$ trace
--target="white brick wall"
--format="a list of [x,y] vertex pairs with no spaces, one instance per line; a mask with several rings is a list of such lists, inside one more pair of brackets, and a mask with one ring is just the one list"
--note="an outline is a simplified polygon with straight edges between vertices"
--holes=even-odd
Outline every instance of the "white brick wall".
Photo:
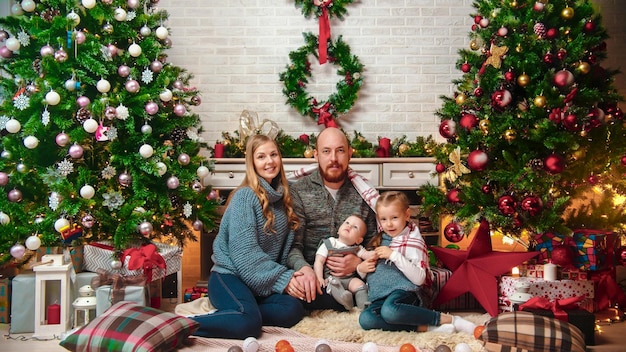
[[[194,84],[201,90],[203,103],[194,110],[201,115],[206,130],[204,137],[211,143],[220,138],[222,131],[232,132],[237,129],[239,115],[243,109],[258,111],[260,118],[274,119],[286,133],[293,136],[320,131],[321,127],[309,118],[300,115],[285,103],[279,76],[289,62],[288,53],[303,45],[302,31],[310,31],[317,34],[318,24],[315,18],[306,19],[291,0],[236,0],[217,1],[195,0],[161,0],[159,6],[170,13],[168,24],[172,33],[173,48],[169,51],[171,63],[185,67],[195,75]],[[440,95],[450,95],[453,91],[452,80],[460,77],[461,72],[454,68],[458,48],[467,48],[473,10],[471,0],[357,0],[346,7],[348,12],[343,21],[335,19],[330,22],[333,39],[340,35],[365,66],[363,89],[352,111],[341,119],[341,126],[350,133],[355,130],[374,141],[377,136],[398,137],[405,135],[411,140],[418,136],[435,135],[438,139],[438,119],[433,113],[441,106]],[[605,25],[613,37],[608,41],[609,59],[604,63],[607,67],[618,68],[626,62],[625,6],[618,6],[618,0],[594,0],[604,14]],[[326,65],[314,70],[314,78],[318,85],[310,84],[308,90],[325,101],[329,91],[322,91],[324,83],[333,87],[337,79],[334,67]],[[626,95],[626,77],[622,73],[618,77],[620,90]]]

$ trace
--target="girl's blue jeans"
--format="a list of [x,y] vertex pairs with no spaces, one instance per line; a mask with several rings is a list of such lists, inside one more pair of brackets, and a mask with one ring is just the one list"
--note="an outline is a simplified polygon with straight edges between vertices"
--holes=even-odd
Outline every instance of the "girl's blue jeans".
[[395,290],[390,295],[383,299],[376,300],[369,306],[362,311],[359,317],[359,323],[364,330],[377,329],[381,329],[387,331],[416,331],[417,327],[421,325],[431,325],[438,326],[440,323],[440,312],[434,311],[420,306],[421,302],[416,292],[412,292],[401,290]]

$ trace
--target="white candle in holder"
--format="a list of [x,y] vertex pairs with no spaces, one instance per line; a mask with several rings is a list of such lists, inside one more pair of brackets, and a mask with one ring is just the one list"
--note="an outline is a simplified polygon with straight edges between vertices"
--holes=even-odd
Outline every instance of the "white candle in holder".
[[547,263],[545,264],[544,265],[544,280],[549,281],[556,281],[557,275],[557,267],[555,264],[551,263]]

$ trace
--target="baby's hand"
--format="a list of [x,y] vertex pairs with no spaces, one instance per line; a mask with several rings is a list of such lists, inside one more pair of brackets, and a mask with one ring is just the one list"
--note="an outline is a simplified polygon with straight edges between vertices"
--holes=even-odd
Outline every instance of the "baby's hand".
[[357,269],[359,272],[364,274],[373,272],[375,271],[377,259],[375,257],[364,261],[357,266]]

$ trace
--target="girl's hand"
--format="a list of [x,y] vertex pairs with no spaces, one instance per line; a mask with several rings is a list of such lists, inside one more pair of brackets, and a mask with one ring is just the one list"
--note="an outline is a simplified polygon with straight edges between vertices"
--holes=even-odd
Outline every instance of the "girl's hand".
[[379,258],[388,259],[391,255],[393,251],[387,246],[380,246],[374,249],[374,250],[377,255]]

